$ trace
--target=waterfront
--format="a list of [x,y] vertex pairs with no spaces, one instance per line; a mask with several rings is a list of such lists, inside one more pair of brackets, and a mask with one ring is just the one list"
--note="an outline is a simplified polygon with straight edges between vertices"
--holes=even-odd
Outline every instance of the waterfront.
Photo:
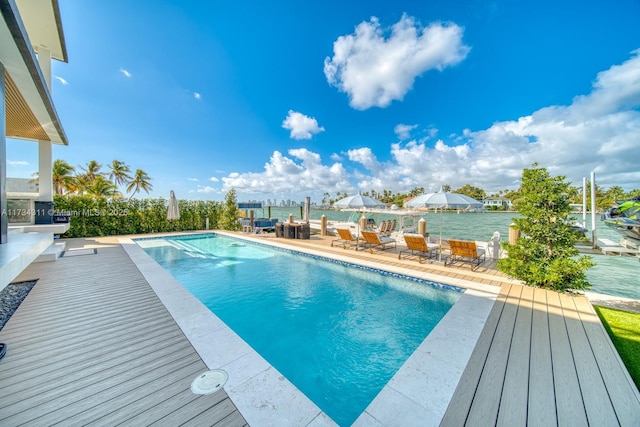
[[[427,222],[427,231],[433,235],[439,235],[441,230],[443,237],[452,237],[480,241],[489,241],[496,230],[500,233],[502,240],[508,240],[508,228],[516,214],[511,212],[486,212],[478,213],[460,212],[428,212],[423,217]],[[591,291],[602,294],[625,297],[640,300],[640,275],[638,275],[639,261],[637,257],[604,255],[591,255],[596,266],[587,271],[587,276],[592,286]],[[323,214],[329,220],[347,220],[351,212],[319,209],[310,209],[310,219],[320,219]],[[300,207],[270,207],[271,218],[277,218],[281,221],[286,219],[292,213],[297,220],[301,219]],[[597,238],[606,238],[617,242],[621,239],[619,235],[605,226],[598,217],[596,223]],[[256,209],[255,216],[268,216],[269,209]],[[591,231],[591,217],[587,215],[587,228]],[[582,221],[581,215],[575,218]]]

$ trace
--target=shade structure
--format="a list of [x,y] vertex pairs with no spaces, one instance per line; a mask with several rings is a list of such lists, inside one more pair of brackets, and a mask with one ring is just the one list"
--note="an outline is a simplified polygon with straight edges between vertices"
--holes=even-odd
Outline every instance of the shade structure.
[[386,206],[383,202],[371,197],[358,194],[353,196],[349,196],[340,200],[336,201],[333,206],[340,209],[346,209],[351,208],[351,209],[374,208],[385,208]]
[[[440,210],[440,236],[439,243],[442,244],[442,211],[446,209],[453,209],[466,210],[483,208],[483,203],[468,196],[456,193],[445,192],[441,186],[439,191],[435,193],[430,193],[419,196],[405,203],[404,206],[414,208],[422,208]],[[441,261],[442,251],[439,251],[439,258]]]
[[176,198],[175,194],[173,190],[171,190],[170,193],[169,203],[168,207],[167,216],[167,220],[171,221],[172,220],[178,220],[180,217],[178,202]]
[[466,195],[450,192],[446,192],[441,188],[438,192],[425,194],[417,197],[405,203],[405,207],[435,209],[460,209],[464,210],[475,209],[479,209],[483,207],[483,203]]

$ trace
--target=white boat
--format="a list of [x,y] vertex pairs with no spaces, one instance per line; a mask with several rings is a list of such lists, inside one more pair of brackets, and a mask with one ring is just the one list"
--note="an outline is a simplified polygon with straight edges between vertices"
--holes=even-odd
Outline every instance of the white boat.
[[[327,221],[327,233],[335,235],[338,228],[345,229],[349,229],[354,235],[358,235],[361,229],[361,221],[365,224],[365,229],[371,229],[377,231],[382,231],[400,243],[404,243],[404,239],[403,235],[406,233],[416,233],[418,230],[418,222],[426,212],[403,209],[342,209],[341,212],[352,212],[347,221],[335,221],[331,220]],[[321,226],[320,220],[310,220],[310,226],[313,231],[320,231]],[[391,221],[393,227],[389,230],[381,230],[384,221]]]

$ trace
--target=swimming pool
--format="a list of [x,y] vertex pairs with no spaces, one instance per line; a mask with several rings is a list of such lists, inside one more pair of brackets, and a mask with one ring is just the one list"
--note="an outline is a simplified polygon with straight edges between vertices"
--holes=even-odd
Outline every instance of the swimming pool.
[[352,423],[461,295],[460,290],[423,281],[411,281],[392,274],[383,274],[340,262],[329,262],[290,251],[274,249],[237,239],[210,235],[197,235],[166,239],[136,240],[149,254],[238,334],[339,424],[344,425]]

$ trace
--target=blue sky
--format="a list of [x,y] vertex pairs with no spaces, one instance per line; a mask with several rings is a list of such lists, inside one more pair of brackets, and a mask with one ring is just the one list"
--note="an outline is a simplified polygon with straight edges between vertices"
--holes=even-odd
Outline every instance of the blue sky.
[[[94,159],[106,165],[116,158],[152,176],[152,197],[167,197],[172,188],[179,198],[222,200],[231,187],[236,189],[239,200],[302,199],[307,195],[319,203],[323,193],[391,190],[398,193],[419,186],[433,192],[445,183],[457,188],[469,183],[490,192],[517,188],[522,170],[536,162],[577,185],[595,169],[597,183],[606,188],[616,184],[628,190],[640,187],[640,37],[640,3],[634,0],[598,1],[492,1],[241,2],[118,0],[108,2],[59,0],[70,63],[53,63],[53,97],[70,145],[54,147],[54,157],[81,166]],[[8,141],[8,177],[29,177],[37,168],[36,144]]]

